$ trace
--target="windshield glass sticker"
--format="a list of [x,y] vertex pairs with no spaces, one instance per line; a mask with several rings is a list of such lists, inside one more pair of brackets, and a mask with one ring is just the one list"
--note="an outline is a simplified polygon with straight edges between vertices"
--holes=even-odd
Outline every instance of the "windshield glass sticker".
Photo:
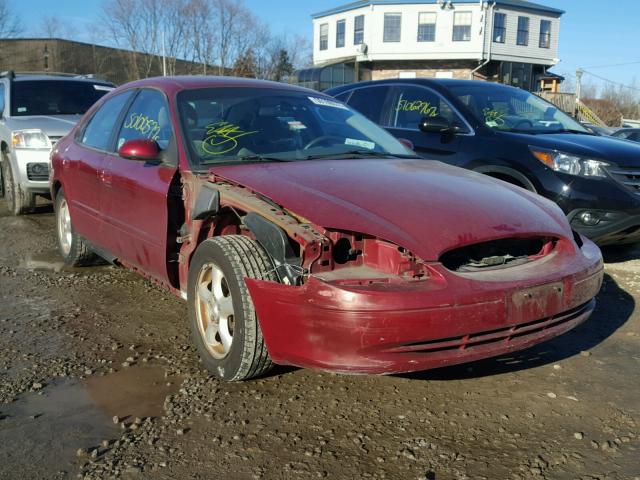
[[239,126],[223,121],[211,124],[206,127],[206,135],[203,141],[202,149],[208,154],[215,155],[222,155],[230,152],[237,148],[239,138],[258,133],[260,131],[243,131]]
[[486,125],[490,127],[498,127],[506,125],[504,119],[505,113],[498,110],[494,110],[487,108],[483,109],[483,113]]
[[315,97],[308,97],[313,103],[317,105],[330,107],[348,110],[348,107],[338,102],[327,99]]
[[94,84],[93,86],[95,90],[104,91],[110,91],[114,90],[114,87],[110,87],[110,86]]
[[376,145],[374,142],[370,142],[368,141],[349,138],[346,138],[345,143],[345,145],[356,146],[364,148],[369,150],[373,150],[374,149]]
[[438,108],[434,106],[429,102],[420,100],[409,101],[404,99],[400,99],[396,108],[397,112],[401,111],[412,112],[418,112],[427,117],[434,117],[438,116]]
[[143,114],[139,113],[132,113],[122,128],[136,131],[148,138],[156,141],[159,139],[160,127],[158,122]]

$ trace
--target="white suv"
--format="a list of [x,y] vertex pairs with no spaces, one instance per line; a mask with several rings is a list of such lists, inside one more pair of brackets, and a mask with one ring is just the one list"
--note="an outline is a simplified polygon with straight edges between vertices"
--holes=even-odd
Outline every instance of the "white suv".
[[113,84],[86,76],[29,73],[19,74],[9,71],[0,74],[0,194],[4,194],[9,209],[15,216],[34,210],[36,195],[49,196],[49,183],[50,151],[57,141],[68,133],[80,118],[98,99],[114,88]]

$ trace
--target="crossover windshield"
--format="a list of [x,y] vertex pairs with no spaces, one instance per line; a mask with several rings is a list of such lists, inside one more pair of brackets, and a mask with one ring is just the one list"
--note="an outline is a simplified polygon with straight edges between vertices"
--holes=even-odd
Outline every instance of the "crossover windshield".
[[451,87],[452,94],[465,104],[478,121],[492,129],[503,131],[535,134],[554,133],[570,133],[591,134],[583,126],[553,105],[527,91],[479,82],[477,85],[463,85]]
[[11,109],[12,116],[51,115],[82,115],[98,100],[114,88],[110,85],[74,80],[23,80],[14,82],[12,86]]
[[289,161],[337,158],[356,158],[372,156],[414,157],[407,149],[388,133],[358,113],[336,100],[318,93],[293,91],[265,88],[211,88],[182,91],[178,97],[178,109],[194,169],[201,168],[211,164],[268,161]]

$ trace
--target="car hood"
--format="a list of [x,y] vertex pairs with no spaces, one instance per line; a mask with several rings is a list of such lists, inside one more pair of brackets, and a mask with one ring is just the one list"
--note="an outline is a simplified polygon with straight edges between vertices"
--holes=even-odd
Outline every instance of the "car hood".
[[7,119],[6,126],[12,130],[35,129],[41,129],[47,136],[59,137],[66,136],[80,119],[82,115],[35,116],[33,116],[28,116],[14,117]]
[[[576,155],[584,156],[609,162],[622,167],[640,167],[640,144],[637,144],[612,137],[591,135],[573,134],[567,133],[565,134],[552,134],[526,135],[529,145],[552,149]],[[510,134],[521,137],[521,134]]]
[[437,260],[441,254],[449,249],[499,238],[532,235],[571,237],[571,230],[561,210],[550,201],[522,189],[480,174],[434,161],[414,160],[365,159],[359,160],[328,160],[254,164],[216,167],[210,170],[215,175],[244,186],[267,197],[287,209],[311,222],[324,228],[356,232],[371,235],[394,243],[410,250],[424,260]]

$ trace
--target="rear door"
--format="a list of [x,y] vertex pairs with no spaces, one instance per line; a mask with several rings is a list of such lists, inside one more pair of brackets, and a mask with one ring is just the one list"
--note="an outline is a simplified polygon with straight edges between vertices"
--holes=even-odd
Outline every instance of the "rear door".
[[70,206],[70,210],[74,226],[78,233],[93,243],[104,247],[101,242],[104,223],[104,214],[101,203],[101,190],[103,186],[102,178],[105,159],[105,155],[109,149],[114,131],[114,127],[119,121],[127,104],[134,92],[126,91],[109,99],[98,109],[79,133],[77,138],[67,151],[61,152],[62,164],[64,170],[64,184],[65,194]]
[[[131,104],[118,130],[113,152],[106,157],[103,202],[110,232],[106,240],[109,244],[109,250],[121,259],[140,268],[160,280],[167,280],[168,195],[177,167],[177,157],[174,134],[168,102],[163,92],[152,89],[141,89]],[[147,162],[121,158],[116,150],[128,140],[144,138],[156,140],[162,150],[161,161]]]
[[[455,164],[465,137],[464,133],[470,133],[470,129],[453,108],[440,94],[429,88],[417,85],[394,85],[389,91],[379,123],[397,138],[404,138],[413,142],[416,153],[428,159],[440,160],[444,162]],[[423,117],[434,117],[437,116],[444,117],[451,124],[463,128],[463,133],[455,135],[423,132],[418,128]]]

